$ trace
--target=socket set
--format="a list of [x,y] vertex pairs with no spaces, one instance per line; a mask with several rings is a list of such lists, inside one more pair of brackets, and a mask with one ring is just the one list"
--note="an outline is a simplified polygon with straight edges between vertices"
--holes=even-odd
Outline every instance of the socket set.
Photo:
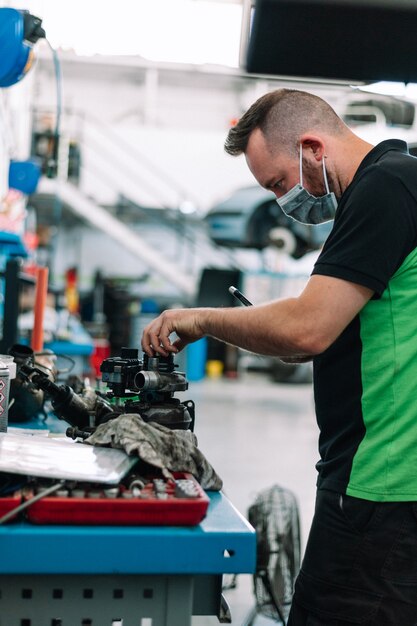
[[[40,499],[27,508],[25,515],[26,519],[34,524],[125,525],[147,525],[190,526],[199,524],[205,516],[209,503],[209,498],[199,484],[191,474],[181,473],[173,473],[175,481],[156,478],[131,477],[126,483],[115,486],[90,485],[85,483],[77,483],[62,487],[53,494]],[[27,499],[36,495],[36,490],[31,493],[26,488],[23,499]]]

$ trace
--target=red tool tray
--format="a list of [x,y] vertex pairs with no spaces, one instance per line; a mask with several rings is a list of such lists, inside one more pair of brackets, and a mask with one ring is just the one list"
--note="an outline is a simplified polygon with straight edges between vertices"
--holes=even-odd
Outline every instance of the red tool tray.
[[38,524],[95,525],[141,525],[190,526],[199,524],[205,516],[209,503],[209,499],[201,487],[190,474],[182,474],[176,473],[174,478],[181,478],[193,480],[198,490],[198,497],[194,498],[177,497],[168,495],[167,499],[158,499],[154,496],[146,499],[137,498],[125,499],[119,497],[114,499],[104,498],[82,498],[50,496],[37,501],[27,509],[26,516],[29,521]]
[[[18,493],[10,496],[4,497],[0,497],[0,518],[5,515],[13,509],[17,507],[22,503],[22,497],[19,491]],[[15,520],[18,514],[14,516],[5,522],[3,523],[9,523]]]

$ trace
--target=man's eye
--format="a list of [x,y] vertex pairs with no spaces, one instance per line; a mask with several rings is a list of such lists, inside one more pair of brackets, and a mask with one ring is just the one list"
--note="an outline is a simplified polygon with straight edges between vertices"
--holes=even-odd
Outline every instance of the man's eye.
[[275,188],[282,189],[282,185],[283,179],[281,179],[277,181],[273,186],[273,188]]

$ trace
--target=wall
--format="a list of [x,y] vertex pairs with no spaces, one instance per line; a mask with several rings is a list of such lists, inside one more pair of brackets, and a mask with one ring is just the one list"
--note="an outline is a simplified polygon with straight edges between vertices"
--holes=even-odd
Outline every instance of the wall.
[[[255,183],[243,157],[233,158],[224,153],[223,144],[232,120],[237,118],[260,94],[283,85],[278,81],[252,78],[234,71],[217,68],[150,64],[135,58],[105,58],[97,57],[78,59],[73,55],[62,52],[63,100],[69,115],[65,122],[67,135],[85,140],[84,155],[83,184],[88,194],[95,196],[101,203],[112,203],[118,193],[111,182],[116,167],[118,180],[129,196],[145,205],[158,206],[162,204],[176,206],[180,200],[191,199],[203,212],[238,188]],[[37,86],[34,103],[37,108],[52,108],[55,102],[52,62],[45,51],[37,69]],[[154,173],[131,155],[111,154],[115,136],[126,142],[155,167]],[[337,104],[347,88],[326,88],[328,96]],[[136,168],[136,176],[127,175],[132,167]],[[99,151],[96,146],[98,133],[101,137]],[[313,90],[320,93],[323,89],[316,85]]]

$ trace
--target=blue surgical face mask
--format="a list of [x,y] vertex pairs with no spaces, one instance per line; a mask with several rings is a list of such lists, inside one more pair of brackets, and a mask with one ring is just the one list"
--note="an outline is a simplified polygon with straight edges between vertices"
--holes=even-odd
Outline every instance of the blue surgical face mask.
[[330,192],[328,184],[324,156],[322,160],[324,181],[327,194],[322,196],[316,197],[311,194],[303,187],[302,168],[302,146],[300,143],[300,183],[297,184],[284,195],[276,201],[285,214],[297,221],[306,224],[320,224],[334,219],[337,206],[337,200],[334,193]]

